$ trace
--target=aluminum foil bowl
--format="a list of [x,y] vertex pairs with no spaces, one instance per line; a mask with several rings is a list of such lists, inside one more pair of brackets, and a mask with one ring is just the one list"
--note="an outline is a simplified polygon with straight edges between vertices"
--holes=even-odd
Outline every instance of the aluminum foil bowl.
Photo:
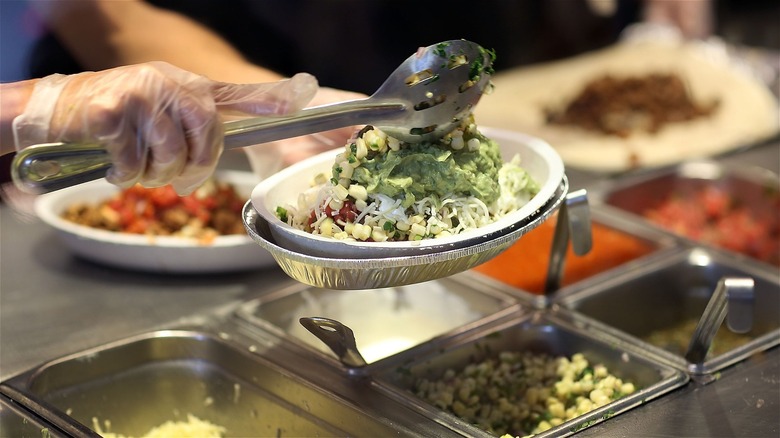
[[561,158],[549,144],[540,139],[517,132],[481,127],[480,131],[498,143],[505,162],[519,154],[521,160],[520,164],[540,186],[540,191],[527,204],[492,223],[448,237],[416,241],[366,242],[351,240],[341,240],[312,234],[290,226],[278,219],[275,212],[277,207],[295,203],[300,193],[308,189],[314,175],[323,172],[329,175],[336,155],[344,149],[338,148],[297,163],[260,182],[252,192],[252,202],[255,209],[269,223],[271,235],[277,243],[285,248],[321,257],[372,258],[404,257],[438,253],[459,248],[470,248],[487,240],[502,236],[523,220],[533,215],[554,196],[564,176],[564,167]]
[[332,289],[366,289],[390,287],[412,284],[449,276],[472,268],[496,256],[528,232],[542,223],[559,209],[568,191],[568,181],[564,175],[552,197],[540,208],[529,216],[524,217],[499,233],[486,236],[469,246],[447,249],[438,252],[402,257],[367,258],[324,257],[311,255],[287,248],[277,242],[272,235],[268,221],[259,214],[250,201],[245,204],[243,212],[244,225],[250,237],[270,253],[285,273],[297,281],[317,287]]

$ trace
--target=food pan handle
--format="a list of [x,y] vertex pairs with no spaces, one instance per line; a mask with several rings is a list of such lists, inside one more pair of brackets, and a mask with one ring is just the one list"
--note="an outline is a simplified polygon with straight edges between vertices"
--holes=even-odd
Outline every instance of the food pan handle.
[[592,247],[591,219],[586,189],[580,189],[567,194],[565,201],[559,209],[550,254],[545,290],[545,294],[550,294],[558,290],[561,286],[567,249],[570,241],[574,252],[578,257],[589,253]]
[[365,367],[367,363],[359,352],[356,343],[353,331],[347,326],[338,321],[332,319],[321,317],[303,317],[298,320],[309,331],[328,346],[339,359],[348,369]]
[[711,346],[713,339],[728,313],[729,317],[727,323],[730,330],[741,333],[749,331],[752,325],[754,290],[754,279],[747,277],[723,277],[719,281],[697,325],[685,356],[686,360],[695,365],[700,366],[704,361]]

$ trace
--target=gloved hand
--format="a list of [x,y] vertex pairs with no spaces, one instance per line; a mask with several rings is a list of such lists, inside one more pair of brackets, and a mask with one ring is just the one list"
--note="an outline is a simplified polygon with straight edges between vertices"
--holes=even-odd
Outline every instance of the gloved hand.
[[23,113],[13,121],[16,150],[35,144],[57,141],[70,142],[95,142],[105,146],[114,164],[107,174],[108,181],[121,187],[128,187],[138,182],[150,187],[172,184],[179,194],[189,194],[212,174],[223,148],[222,116],[226,114],[265,115],[281,115],[299,110],[311,100],[317,90],[316,78],[305,73],[274,83],[240,85],[217,82],[162,62],[152,62],[97,72],[89,72],[73,75],[52,75],[38,81]]
[[[247,156],[253,171],[259,178],[265,178],[289,165],[324,151],[344,146],[349,138],[353,135],[356,127],[351,126],[333,130],[271,142],[243,148]],[[367,98],[365,94],[325,87],[320,87],[308,106],[316,106],[346,101]]]

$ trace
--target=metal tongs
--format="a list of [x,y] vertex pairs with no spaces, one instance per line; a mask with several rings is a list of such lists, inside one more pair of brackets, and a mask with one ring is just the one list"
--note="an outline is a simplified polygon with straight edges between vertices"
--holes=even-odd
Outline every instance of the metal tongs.
[[[428,141],[440,138],[452,131],[471,113],[490,83],[489,79],[492,72],[492,54],[476,44],[465,40],[451,40],[421,48],[396,68],[374,94],[367,98],[309,108],[288,116],[251,118],[224,123],[224,145],[226,149],[253,145],[360,124],[372,124],[391,136],[406,142]],[[22,190],[35,193],[44,193],[103,177],[112,165],[108,152],[100,144],[48,143],[28,147],[17,153],[11,168],[14,182]]]

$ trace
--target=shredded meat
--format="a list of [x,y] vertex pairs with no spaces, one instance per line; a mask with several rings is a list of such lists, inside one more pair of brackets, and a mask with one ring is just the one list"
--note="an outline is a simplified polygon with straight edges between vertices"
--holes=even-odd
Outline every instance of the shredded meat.
[[547,120],[548,124],[572,125],[606,134],[627,137],[634,132],[641,131],[655,133],[666,124],[686,121],[709,116],[720,106],[718,100],[703,104],[694,102],[688,91],[684,82],[678,75],[655,73],[644,76],[618,78],[608,75],[596,79],[588,83],[580,93],[562,109],[546,109]]

